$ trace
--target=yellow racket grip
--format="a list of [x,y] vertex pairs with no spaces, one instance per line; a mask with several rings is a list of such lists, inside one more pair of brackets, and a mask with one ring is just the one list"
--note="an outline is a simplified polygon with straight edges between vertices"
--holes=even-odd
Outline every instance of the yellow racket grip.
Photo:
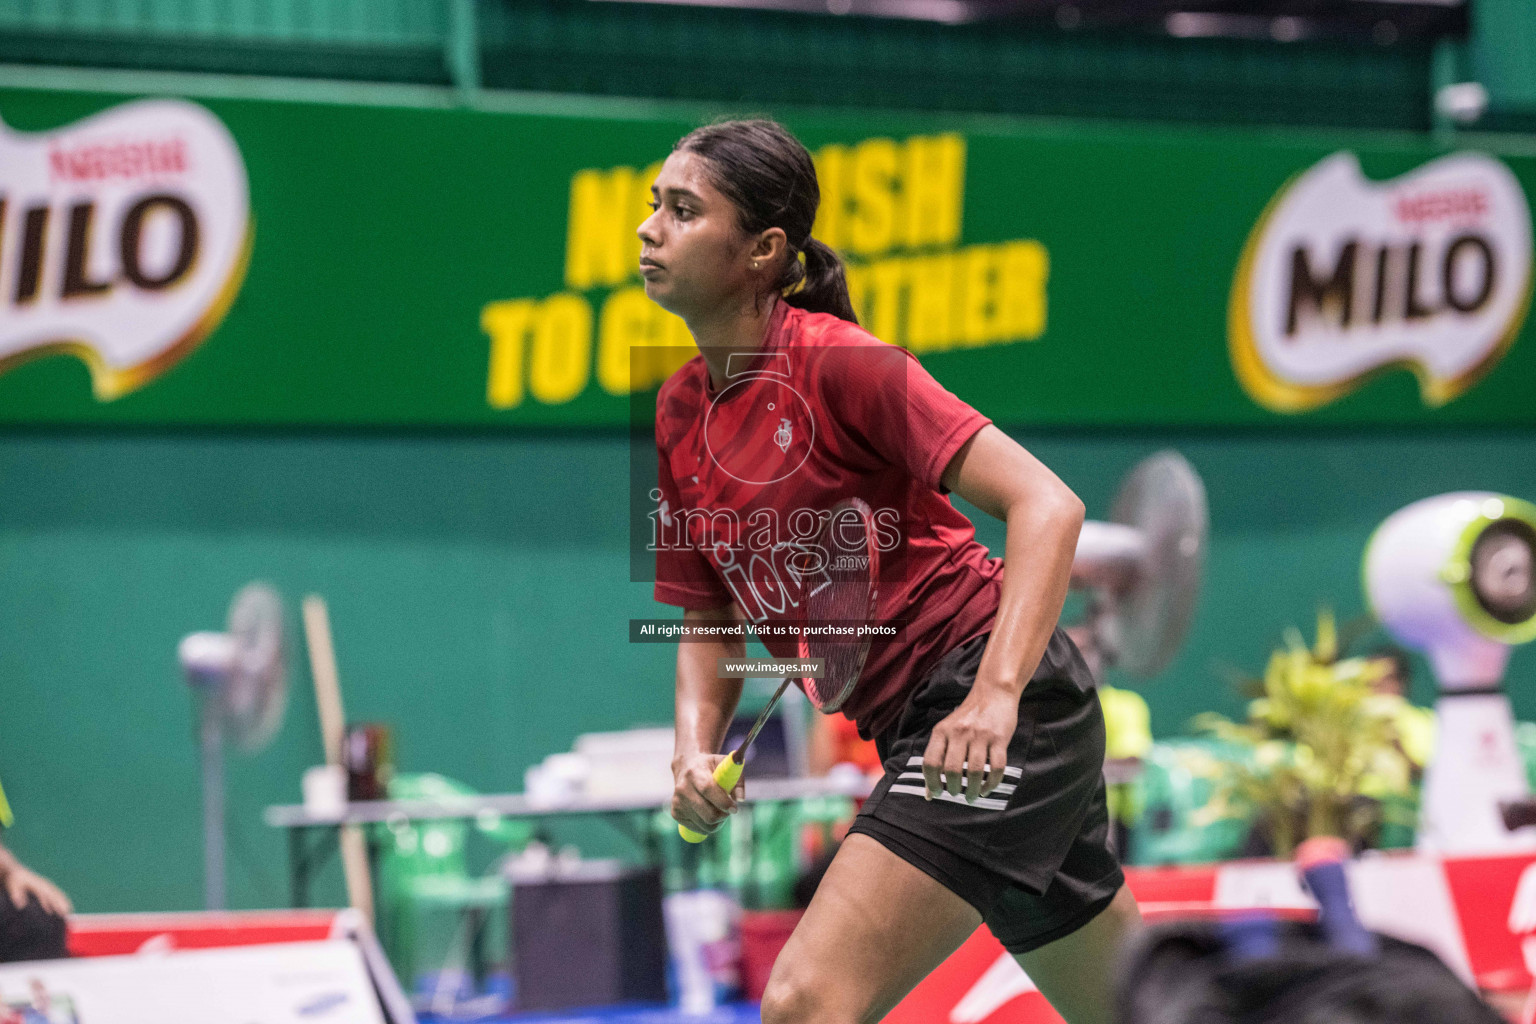
[[[744,764],[735,760],[734,756],[729,755],[719,763],[713,773],[714,781],[728,793],[735,788],[744,768]],[[679,834],[685,841],[695,844],[703,842],[708,836],[694,831],[679,823],[678,828]]]

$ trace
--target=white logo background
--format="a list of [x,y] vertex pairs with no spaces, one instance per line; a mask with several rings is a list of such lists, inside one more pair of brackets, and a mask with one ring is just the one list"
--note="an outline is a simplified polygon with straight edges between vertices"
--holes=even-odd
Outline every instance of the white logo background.
[[[0,247],[0,365],[51,352],[71,352],[90,365],[96,397],[111,399],[145,383],[184,355],[218,324],[243,279],[250,234],[247,172],[236,143],[223,123],[204,107],[178,99],[129,102],[63,128],[41,133],[17,132],[0,122],[0,193],[6,204]],[[27,210],[48,209],[42,249],[27,241]],[[85,203],[90,205],[89,230],[72,241],[71,222]],[[67,267],[73,262],[90,289],[67,295]],[[188,253],[188,212],[196,234],[195,252]],[[29,287],[24,266],[30,261],[39,279]],[[192,262],[176,272],[190,254]]]

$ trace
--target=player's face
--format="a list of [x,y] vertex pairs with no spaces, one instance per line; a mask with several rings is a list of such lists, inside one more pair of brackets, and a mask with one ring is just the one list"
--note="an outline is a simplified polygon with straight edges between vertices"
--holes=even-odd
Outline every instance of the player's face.
[[691,152],[673,152],[666,160],[653,187],[653,212],[637,229],[642,242],[640,269],[647,295],[662,307],[685,318],[715,311],[752,293],[751,239],[742,232],[736,207],[710,183],[705,159]]

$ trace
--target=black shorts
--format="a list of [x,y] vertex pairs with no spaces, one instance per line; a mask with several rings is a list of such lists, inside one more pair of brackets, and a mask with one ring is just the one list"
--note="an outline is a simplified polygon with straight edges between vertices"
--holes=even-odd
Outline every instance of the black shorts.
[[997,938],[1012,954],[1026,953],[1079,929],[1107,906],[1125,881],[1111,846],[1104,777],[1105,726],[1092,677],[1077,648],[1058,627],[1020,702],[1018,725],[1010,745],[1005,780],[990,796],[967,804],[964,795],[925,800],[921,763],[932,729],[965,699],[974,681],[988,635],[975,636],[948,652],[913,690],[898,722],[875,739],[886,772],[849,830],[869,836],[973,905]]

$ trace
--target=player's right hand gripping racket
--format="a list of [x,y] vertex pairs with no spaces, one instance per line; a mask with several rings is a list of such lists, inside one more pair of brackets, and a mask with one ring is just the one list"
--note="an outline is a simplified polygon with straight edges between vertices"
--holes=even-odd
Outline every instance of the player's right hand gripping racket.
[[[815,538],[807,543],[801,568],[804,587],[797,620],[803,631],[797,641],[797,656],[802,660],[823,659],[823,676],[802,678],[803,689],[814,708],[829,715],[841,709],[857,683],[869,651],[871,636],[857,627],[875,623],[879,556],[870,506],[856,497],[835,504]],[[787,676],[758,716],[747,736],[714,770],[713,777],[721,788],[730,793],[741,777],[747,751],[793,678]],[[707,836],[679,824],[679,834],[689,843],[701,843]],[[854,634],[825,632],[826,627],[856,630]]]

